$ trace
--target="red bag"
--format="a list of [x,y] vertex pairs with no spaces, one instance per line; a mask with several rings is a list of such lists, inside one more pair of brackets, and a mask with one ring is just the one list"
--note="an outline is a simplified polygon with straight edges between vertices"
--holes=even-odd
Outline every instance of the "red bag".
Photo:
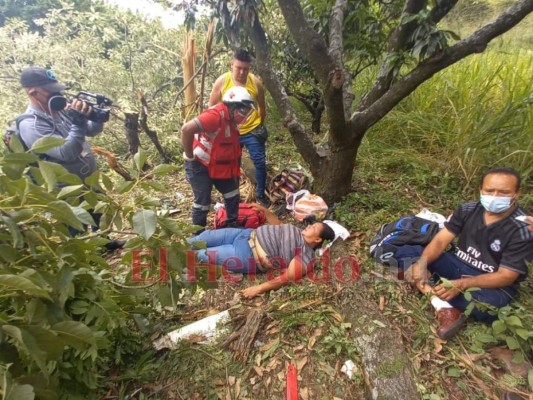
[[[254,209],[252,205],[245,203],[240,203],[238,215],[237,224],[245,228],[250,228],[254,229],[258,227],[266,222],[266,218],[263,211],[259,211]],[[225,207],[220,207],[216,212],[214,222],[214,229],[224,228],[226,225],[226,221],[227,215]]]

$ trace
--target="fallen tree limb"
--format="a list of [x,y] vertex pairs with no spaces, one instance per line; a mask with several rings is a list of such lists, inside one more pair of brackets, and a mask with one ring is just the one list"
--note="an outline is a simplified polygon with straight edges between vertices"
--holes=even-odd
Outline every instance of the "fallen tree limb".
[[[358,280],[343,287],[343,291],[335,294],[336,308],[347,322],[351,323],[350,333],[361,355],[362,369],[368,398],[373,400],[400,399],[416,400],[421,398],[416,388],[412,363],[407,354],[407,350],[402,341],[402,336],[399,329],[380,310],[377,301],[373,301],[368,294],[368,283]],[[340,257],[350,253],[349,245],[345,242],[341,242],[332,247],[332,264]]]

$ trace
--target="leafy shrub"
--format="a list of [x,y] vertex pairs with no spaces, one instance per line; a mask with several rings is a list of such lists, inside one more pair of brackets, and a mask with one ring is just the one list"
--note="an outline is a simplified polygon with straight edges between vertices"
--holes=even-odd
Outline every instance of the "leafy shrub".
[[[76,398],[85,399],[95,397],[103,375],[114,362],[120,365],[128,354],[138,352],[142,343],[140,333],[133,321],[132,314],[153,314],[152,304],[173,305],[183,286],[174,279],[184,264],[184,238],[193,230],[189,225],[158,216],[156,212],[157,200],[147,195],[159,186],[152,176],[174,170],[172,166],[157,166],[147,180],[141,173],[146,160],[143,154],[136,154],[131,174],[137,178],[132,182],[119,181],[116,185],[108,176],[97,173],[87,179],[87,185],[58,165],[41,160],[33,154],[21,152],[0,155],[0,287],[0,386],[3,399],[21,400],[32,399]],[[168,256],[169,282],[148,288],[125,288],[131,277],[131,269],[112,271],[103,255],[102,245],[109,241],[105,237],[112,226],[131,226],[134,237],[128,241],[128,248],[148,250],[152,261],[157,261],[158,250],[165,246]],[[102,213],[101,231],[74,237],[70,237],[68,225],[82,231],[85,225],[94,225],[89,208]],[[41,152],[58,144],[54,138],[46,138],[35,143],[31,150]],[[131,260],[132,254],[127,251],[122,261]],[[139,188],[142,193],[136,196],[133,188]],[[103,182],[109,194],[99,185]],[[114,191],[116,199],[110,197]]]

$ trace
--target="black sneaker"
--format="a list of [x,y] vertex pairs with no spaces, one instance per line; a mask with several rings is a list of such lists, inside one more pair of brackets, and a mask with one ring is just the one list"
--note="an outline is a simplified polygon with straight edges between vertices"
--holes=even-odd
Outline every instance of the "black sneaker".
[[126,241],[124,240],[111,240],[111,241],[104,245],[104,247],[106,250],[107,251],[112,251],[120,249],[122,249],[126,243]]
[[256,202],[262,206],[267,208],[270,207],[271,203],[271,202],[269,199],[266,195],[261,195],[263,196],[256,196]]

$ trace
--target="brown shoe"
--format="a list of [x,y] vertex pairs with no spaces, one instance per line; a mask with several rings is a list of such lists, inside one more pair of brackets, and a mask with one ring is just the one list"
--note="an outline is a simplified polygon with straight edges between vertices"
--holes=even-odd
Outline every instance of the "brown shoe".
[[444,308],[439,310],[436,315],[439,327],[438,326],[437,334],[441,339],[446,340],[450,339],[462,329],[466,323],[466,318],[462,312],[456,308]]
[[525,400],[525,398],[520,395],[516,394],[518,393],[508,392],[504,392],[500,398],[500,400]]

